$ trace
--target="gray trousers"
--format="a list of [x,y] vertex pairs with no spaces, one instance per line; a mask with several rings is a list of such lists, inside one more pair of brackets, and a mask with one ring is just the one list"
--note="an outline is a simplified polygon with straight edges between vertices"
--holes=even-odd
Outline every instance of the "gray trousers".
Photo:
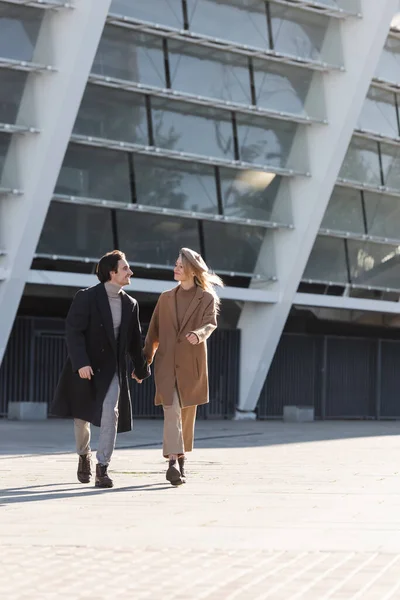
[[[118,421],[118,406],[120,390],[118,376],[116,373],[111,382],[103,403],[97,454],[96,453],[97,462],[103,465],[108,465],[110,461],[115,445]],[[74,418],[74,426],[77,454],[84,455],[91,452],[90,442],[91,434],[90,422]]]

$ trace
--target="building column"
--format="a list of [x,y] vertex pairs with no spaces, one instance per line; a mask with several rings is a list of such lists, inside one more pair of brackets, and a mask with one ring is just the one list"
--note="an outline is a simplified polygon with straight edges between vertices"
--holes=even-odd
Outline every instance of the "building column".
[[310,178],[294,177],[289,184],[294,229],[274,232],[273,247],[265,243],[259,257],[259,262],[268,261],[272,251],[275,257],[277,282],[267,288],[277,293],[278,301],[272,305],[245,302],[238,325],[242,336],[240,378],[240,397],[238,416],[254,415],[254,411],[293,302],[343,161],[354,129],[389,30],[391,20],[398,6],[398,0],[383,0],[379,2],[360,0],[360,11],[363,18],[346,18],[341,23],[341,44],[345,70],[326,72],[322,78],[326,104],[327,125],[312,125],[295,140],[294,152],[308,151]]
[[44,222],[93,61],[112,0],[76,0],[72,8],[46,9],[33,59],[34,63],[49,65],[54,68],[29,74],[19,112],[17,123],[26,123],[39,131],[12,135],[2,177],[1,187],[21,190],[21,194],[1,194],[0,199],[0,313],[0,364],[3,356]]

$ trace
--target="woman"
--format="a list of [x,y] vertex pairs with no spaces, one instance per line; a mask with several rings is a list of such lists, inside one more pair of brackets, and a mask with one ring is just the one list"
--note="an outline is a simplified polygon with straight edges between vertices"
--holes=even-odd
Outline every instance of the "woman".
[[215,285],[223,286],[222,280],[215,274],[209,273],[207,265],[199,254],[187,248],[181,248],[174,270],[174,280],[180,282],[178,286],[161,294],[151,320],[145,342],[144,353],[150,365],[156,353],[155,370],[156,395],[154,404],[163,406],[164,418],[163,455],[170,460],[166,476],[172,485],[179,485],[185,482],[185,453],[192,450],[197,405],[208,403],[207,339],[215,329],[217,325],[216,319],[220,301],[214,289]]

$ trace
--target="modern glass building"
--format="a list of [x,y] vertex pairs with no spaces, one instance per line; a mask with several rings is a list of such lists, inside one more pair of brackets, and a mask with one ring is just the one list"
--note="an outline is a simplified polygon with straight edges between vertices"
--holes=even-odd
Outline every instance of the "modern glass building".
[[[171,271],[180,247],[188,246],[202,253],[210,267],[225,279],[220,328],[240,331],[237,415],[281,416],[283,404],[314,404],[317,416],[383,417],[384,396],[391,403],[388,417],[400,415],[394,395],[398,379],[386,393],[382,387],[385,351],[390,359],[397,351],[400,284],[400,35],[398,27],[399,0],[97,0],[0,0],[0,345],[0,362],[14,325],[13,351],[16,361],[24,341],[15,334],[18,319],[29,317],[43,324],[45,319],[64,317],[75,290],[95,284],[94,267],[100,255],[116,246],[126,252],[135,274],[130,292],[140,300],[143,322],[148,321],[159,293],[172,285]],[[11,387],[9,382],[0,386],[4,410]]]

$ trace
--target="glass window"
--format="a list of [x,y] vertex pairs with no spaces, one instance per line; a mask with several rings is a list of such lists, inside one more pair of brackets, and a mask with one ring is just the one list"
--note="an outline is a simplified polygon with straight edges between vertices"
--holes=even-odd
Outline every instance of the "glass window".
[[146,205],[213,214],[218,213],[218,206],[216,189],[215,168],[211,166],[159,158],[154,158],[146,156],[134,155],[134,174],[137,203]]
[[169,40],[168,45],[170,64],[171,85],[173,89],[196,95],[249,105],[252,104],[250,90],[250,77],[247,57],[235,54],[220,51],[210,48],[197,46],[176,40]]
[[245,162],[271,166],[283,168],[288,167],[289,155],[298,124],[285,121],[237,114],[237,124],[240,159]]
[[306,116],[305,103],[312,79],[316,74],[312,71],[304,68],[300,69],[281,64],[279,65],[255,59],[253,63],[254,65],[254,79],[255,85],[257,106],[298,115]]
[[362,205],[361,191],[357,190],[345,188],[339,186],[334,188],[333,192],[331,197],[321,225],[322,228],[331,229],[341,231],[363,234],[365,233]]
[[35,47],[43,17],[44,11],[37,9],[19,6],[14,6],[2,3],[0,7],[0,57],[18,60],[32,61]]
[[[270,9],[272,24],[273,46],[276,51],[286,54],[307,59],[318,61],[327,61],[329,58],[326,47],[323,49],[325,38],[330,22],[328,17],[309,12],[288,8],[284,6],[271,3],[269,5]],[[333,63],[337,63],[339,58],[339,47],[336,53],[336,59]]]
[[92,68],[92,73],[110,77],[164,88],[166,85],[165,81],[164,58],[161,37],[148,35],[143,33],[109,25],[104,29]]
[[189,247],[199,252],[200,246],[197,220],[191,219],[184,219],[176,217],[172,217],[138,213],[138,212],[117,211],[118,245],[123,248],[132,263],[141,263],[167,266],[172,268],[176,260],[181,247]]
[[103,199],[127,203],[131,202],[129,166],[127,153],[105,149],[95,148],[70,144],[67,150],[56,187],[55,192],[60,194]]
[[26,73],[4,69],[0,69],[0,122],[10,124],[15,124],[17,119],[18,112],[26,80]]
[[163,148],[230,160],[234,159],[233,131],[230,112],[203,107],[181,102],[176,102],[159,98],[152,98],[154,135],[156,145]]
[[[209,267],[216,271],[224,271],[240,273],[251,275],[254,273],[261,246],[266,236],[271,235],[269,231],[264,228],[205,221],[203,225],[206,260]],[[270,268],[265,268],[263,275],[272,276],[275,274]]]
[[400,198],[386,195],[368,192],[364,192],[364,197],[367,223],[368,233],[372,235],[400,240]]
[[0,132],[0,182],[4,166],[5,161],[9,146],[11,138],[11,136],[6,134],[1,134]]
[[86,88],[74,127],[74,133],[76,134],[145,145],[148,143],[147,117],[144,96],[129,92],[89,84]]
[[62,203],[52,201],[50,206],[38,245],[37,253],[54,254],[68,256],[74,256],[96,258],[101,256],[114,247],[111,218],[111,211],[103,208]]
[[338,283],[348,283],[348,274],[345,249],[345,241],[342,239],[323,236],[317,236],[314,246],[311,253],[302,279]]
[[369,91],[363,105],[362,111],[358,121],[357,128],[374,132],[391,137],[398,137],[399,135],[394,94],[385,90],[373,87],[370,87]]
[[400,146],[385,144],[381,144],[382,165],[384,181],[385,186],[393,189],[400,190]]
[[379,186],[382,185],[378,152],[378,146],[376,142],[360,138],[353,137],[348,149],[338,177],[352,181]]
[[252,2],[240,0],[200,0],[187,0],[189,23],[189,28],[193,32],[253,47],[269,48],[266,11],[264,2]]
[[400,82],[400,39],[395,37],[389,36],[382,51],[378,65],[375,74],[376,77],[389,82],[398,83]]
[[282,178],[273,174],[260,171],[236,171],[232,169],[224,168],[220,168],[221,190],[224,214],[227,216],[245,219],[252,219],[266,221],[273,221],[286,222],[286,220],[279,218],[280,214],[279,198],[278,194],[282,182]]
[[110,13],[126,16],[131,18],[150,22],[156,24],[164,25],[176,28],[183,29],[182,0],[157,0],[113,0],[110,9]]
[[353,240],[348,240],[348,248],[351,277],[351,283],[361,285],[368,285],[372,287],[389,287],[397,289],[400,288],[400,246],[394,246],[385,244],[371,243],[364,243]]

